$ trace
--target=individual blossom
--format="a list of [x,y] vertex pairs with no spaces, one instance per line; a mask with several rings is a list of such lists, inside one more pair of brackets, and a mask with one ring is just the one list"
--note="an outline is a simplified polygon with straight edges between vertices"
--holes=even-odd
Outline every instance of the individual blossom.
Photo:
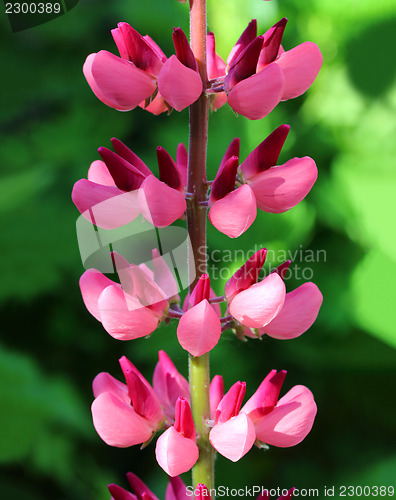
[[228,302],[228,306],[230,315],[243,325],[250,328],[263,328],[275,318],[283,306],[285,300],[286,290],[282,278],[276,273],[272,273],[258,283],[258,278],[266,257],[267,249],[260,249],[250,258],[234,274],[225,285],[225,296]]
[[209,276],[204,273],[200,278],[190,297],[189,301],[191,308],[186,311],[180,319],[177,329],[177,335],[180,345],[193,356],[200,356],[208,352],[213,349],[220,339],[221,331],[221,325],[220,320],[215,308],[209,303],[210,291],[210,283]]
[[93,390],[95,398],[91,408],[94,426],[100,437],[109,445],[117,447],[127,447],[148,442],[152,438],[156,431],[162,429],[165,419],[165,415],[158,397],[154,390],[143,376],[124,355],[119,361],[126,381],[126,385],[107,373],[101,373],[96,376],[93,382]]
[[128,24],[123,22],[111,31],[121,57],[104,50],[89,55],[86,60],[83,69],[84,74],[93,92],[104,104],[121,111],[127,111],[139,106],[144,108],[156,115],[173,108],[180,111],[197,100],[202,92],[202,82],[198,72],[197,64],[185,35],[180,28],[174,30],[173,37],[176,53],[168,59],[158,45],[148,36],[142,36]]
[[258,208],[266,212],[275,213],[285,212],[295,206],[304,199],[311,189],[317,178],[317,168],[315,163],[310,157],[294,158],[281,165],[276,165],[281,150],[290,129],[289,125],[281,125],[250,153],[244,161],[239,165],[239,156],[240,142],[238,138],[233,139],[224,156],[212,185],[209,200],[209,220],[220,231],[232,238],[236,238],[245,232],[255,220]]
[[[286,293],[284,304],[275,318],[262,328],[257,329],[253,332],[246,328],[243,335],[254,338],[261,337],[265,334],[273,338],[284,340],[296,338],[308,330],[316,320],[323,300],[323,297],[317,285],[311,282],[306,282],[298,287],[294,290]],[[288,261],[276,268],[275,272],[284,279],[285,270],[289,267],[291,261]]]
[[265,378],[257,390],[241,409],[252,421],[254,425],[257,439],[259,443],[281,447],[290,447],[298,444],[307,436],[311,429],[316,415],[317,409],[312,393],[307,387],[300,385],[292,387],[282,398],[278,399],[287,372],[283,370],[279,372],[272,370]]
[[254,443],[263,446],[268,444],[280,447],[288,447],[293,446],[301,442],[311,430],[316,413],[316,405],[311,392],[305,386],[295,386],[284,396],[278,400],[281,388],[286,375],[286,371],[277,372],[273,369],[263,381],[252,397],[241,407],[247,385],[243,382],[236,382],[221,400],[216,410],[213,427],[210,432],[209,439],[213,447],[221,454],[232,461],[237,461],[241,458],[250,450]]
[[[127,475],[127,479],[131,489],[132,493],[115,484],[108,485],[109,492],[112,496],[112,500],[158,500],[157,496],[134,474],[128,471]],[[165,500],[187,500],[188,496],[186,486],[179,476],[169,477],[169,482],[165,494]]]
[[[163,318],[169,306],[168,300],[177,288],[172,275],[158,252],[154,250],[153,271],[143,265],[130,264],[121,256],[114,251],[111,255],[121,283],[116,283],[95,269],[90,269],[85,272],[80,279],[80,288],[84,302],[88,310],[97,320],[101,322],[105,330],[113,337],[119,340],[130,340],[146,336],[153,332]],[[164,276],[167,280],[167,294],[156,282],[164,282]]]
[[95,160],[90,166],[87,179],[81,179],[75,183],[72,193],[72,200],[82,215],[89,221],[96,225],[105,229],[111,229],[125,225],[135,219],[140,213],[149,222],[157,227],[165,227],[171,224],[177,219],[184,216],[186,208],[184,187],[186,182],[187,168],[187,153],[183,144],[179,144],[176,163],[165,149],[158,147],[157,152],[160,179],[157,179],[143,161],[124,144],[114,137],[111,141],[115,152],[101,146],[98,151],[103,160]]
[[267,115],[281,101],[297,97],[306,91],[314,81],[321,67],[323,58],[317,45],[311,42],[305,42],[288,51],[283,50],[281,43],[287,19],[283,18],[261,36],[257,36],[257,20],[251,21],[231,51],[227,59],[227,64],[222,64],[214,51],[214,35],[210,34],[211,40],[208,53],[208,66],[217,68],[215,75],[210,84],[209,93],[226,93],[228,104],[237,112],[251,119],[260,119]]
[[195,441],[196,437],[195,428],[190,407],[188,401],[181,397],[176,400],[175,413],[175,421],[174,425],[170,427],[158,438],[155,451],[157,462],[166,473],[172,477],[176,476],[191,469],[197,460],[199,455],[199,451]]

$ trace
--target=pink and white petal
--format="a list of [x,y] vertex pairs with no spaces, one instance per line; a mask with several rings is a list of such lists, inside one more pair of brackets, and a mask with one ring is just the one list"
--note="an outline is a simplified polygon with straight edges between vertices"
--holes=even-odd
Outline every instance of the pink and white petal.
[[134,109],[143,100],[151,96],[156,88],[156,83],[155,79],[129,61],[120,58],[106,51],[100,51],[94,57],[86,61],[87,68],[84,64],[83,70],[88,82],[92,89],[99,99],[112,108],[122,111]]
[[201,94],[203,89],[201,77],[198,73],[182,64],[174,54],[164,64],[160,72],[158,79],[158,88],[161,95],[169,105],[178,111],[180,111],[187,107],[197,100]]
[[261,328],[267,324],[278,314],[282,307],[284,302],[286,293],[284,282],[277,274],[272,273],[259,283],[253,285],[236,295],[229,305],[230,314],[241,323],[251,328]]
[[256,434],[253,422],[251,420],[245,413],[241,413],[238,415],[223,423],[215,425],[210,432],[209,437],[210,442],[215,449],[222,455],[234,462],[238,461],[241,458],[250,450],[254,443],[256,438]]
[[248,182],[254,193],[255,194],[258,208],[269,213],[281,213],[286,211],[293,207],[303,200],[307,195],[316,181],[318,173],[316,165],[313,159],[309,157],[293,158],[282,165],[273,167],[252,177]]
[[100,372],[94,379],[92,385],[94,396],[96,398],[101,394],[105,392],[111,393],[115,395],[127,404],[130,404],[130,399],[128,395],[128,389],[127,385],[123,383],[116,379],[107,372]]
[[138,191],[124,192],[116,187],[97,184],[86,179],[81,179],[75,183],[72,193],[72,200],[75,205],[83,217],[90,222],[104,229],[113,229],[127,224],[135,219],[139,214],[138,195]]
[[316,319],[323,301],[323,297],[318,287],[313,282],[307,282],[302,285],[291,292],[287,293],[283,307],[276,317],[259,332],[263,334],[265,333],[274,338],[281,339],[290,339],[298,337],[310,328]]
[[272,63],[267,66],[260,72],[238,83],[228,94],[228,104],[238,113],[252,120],[261,119],[270,113],[280,101],[283,94],[284,80],[282,72],[278,66]]
[[115,183],[105,163],[101,160],[96,160],[92,162],[88,171],[88,175],[87,177],[89,181],[102,185],[107,186],[115,186]]
[[288,51],[284,52],[275,62],[281,69],[284,77],[285,85],[281,99],[282,101],[297,97],[304,93],[311,85],[314,81],[322,65],[323,57],[318,46],[314,43],[309,41],[301,44]]
[[180,345],[193,356],[199,356],[212,350],[220,339],[221,331],[221,326],[219,318],[209,302],[205,299],[184,313],[179,322],[177,329],[177,335]]
[[121,287],[109,286],[101,293],[98,303],[102,325],[111,336],[119,340],[130,340],[146,336],[153,332],[158,325],[158,317],[152,313],[150,309],[142,306],[138,300],[132,297],[128,297],[122,290]]
[[257,214],[256,202],[254,194],[251,188],[246,184],[229,193],[223,198],[217,201],[211,206],[208,216],[211,223],[215,227],[221,232],[232,238],[238,237],[246,231],[251,226],[255,219]]
[[271,413],[265,416],[255,424],[257,438],[261,441],[267,444],[280,447],[286,447],[295,446],[303,440],[311,430],[316,415],[317,409],[313,396],[310,390],[304,386],[294,386],[284,397],[279,400],[277,405]]
[[140,187],[138,197],[140,210],[146,220],[155,226],[160,228],[168,226],[183,215],[186,209],[186,204],[184,196],[178,191],[168,186],[163,182],[159,181],[154,175],[149,175],[145,180]]
[[113,285],[117,286],[117,284],[95,269],[89,269],[83,273],[79,281],[80,289],[84,303],[89,312],[99,321],[101,321],[101,317],[98,305],[98,301],[101,294],[106,287]]
[[170,427],[158,438],[155,451],[157,462],[161,467],[169,476],[174,477],[190,470],[197,460],[199,455],[198,447],[193,440],[186,438],[176,431],[174,427]]
[[151,437],[154,431],[152,425],[145,419],[136,413],[132,406],[126,403],[113,394],[108,392],[104,392],[95,399],[91,407],[94,427],[101,438],[107,445],[123,448],[143,443]]

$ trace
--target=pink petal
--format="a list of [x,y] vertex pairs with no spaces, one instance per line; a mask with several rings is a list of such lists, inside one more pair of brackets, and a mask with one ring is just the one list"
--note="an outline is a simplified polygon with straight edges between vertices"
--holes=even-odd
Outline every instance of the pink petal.
[[219,404],[216,411],[215,416],[215,423],[223,423],[234,417],[239,414],[242,402],[245,395],[246,389],[246,383],[238,381],[231,387],[222,399]]
[[244,290],[245,290],[258,281],[260,273],[265,261],[268,249],[262,248],[256,252],[239,268],[227,282],[225,285],[225,295],[228,302],[229,302],[239,293]]
[[174,477],[170,477],[170,480],[166,489],[165,496],[165,500],[187,500],[191,497],[187,494],[186,486],[182,480],[178,475]]
[[164,112],[169,111],[169,107],[165,102],[163,98],[160,94],[157,94],[153,100],[147,104],[147,100],[143,100],[138,106],[153,114],[154,115],[159,115],[163,113]]
[[216,54],[215,49],[215,37],[213,33],[209,32],[207,36],[207,65],[208,79],[211,80],[225,75],[226,63]]
[[315,162],[309,157],[294,158],[280,166],[273,167],[252,177],[248,182],[254,193],[256,198],[258,208],[264,211],[272,213],[280,213],[288,210],[302,201],[309,192],[317,178],[317,168]]
[[227,59],[227,64],[230,68],[234,63],[243,50],[256,38],[257,34],[257,22],[254,18],[248,25],[232,49]]
[[157,249],[152,251],[153,277],[155,282],[164,293],[166,298],[178,297],[178,285],[174,275],[169,268],[174,266],[170,258],[168,264],[164,257],[160,255]]
[[283,77],[282,72],[276,64],[272,63],[260,72],[238,83],[228,94],[228,103],[236,112],[241,114],[252,120],[261,119],[270,113],[279,102],[283,93]]
[[101,439],[111,446],[122,447],[128,447],[137,444],[143,443],[149,439],[155,430],[151,424],[145,419],[136,413],[132,406],[127,404],[112,393],[105,392],[99,395],[94,401],[91,407],[94,426]]
[[121,58],[124,59],[129,60],[129,55],[125,40],[121,31],[119,28],[111,29],[111,33],[118,49]]
[[264,326],[270,322],[279,312],[283,305],[285,298],[285,286],[281,278],[277,274],[273,273],[260,282],[239,293],[231,302],[229,309],[231,315],[244,325],[253,328],[259,328]]
[[116,285],[115,283],[100,272],[94,269],[90,269],[85,271],[81,277],[79,283],[82,296],[85,305],[89,312],[99,321],[101,321],[101,317],[98,305],[98,301],[101,294],[109,285]]
[[219,375],[215,375],[212,380],[210,386],[210,406],[211,418],[214,419],[217,408],[224,395],[224,384],[223,377]]
[[145,175],[138,169],[122,157],[105,147],[99,147],[98,151],[106,165],[117,187],[124,191],[132,191],[138,189],[141,185],[145,178]]
[[187,186],[187,176],[188,158],[188,154],[186,146],[182,143],[179,143],[177,147],[176,160],[176,165],[179,172],[181,176],[182,180],[184,186]]
[[259,36],[254,39],[241,53],[235,61],[229,71],[224,80],[224,87],[226,94],[238,83],[248,78],[256,73],[256,69],[261,49],[263,45],[263,37]]
[[75,205],[84,218],[90,222],[104,229],[113,229],[127,224],[135,219],[139,215],[138,196],[138,191],[125,192],[114,186],[101,185],[85,179],[81,179],[75,183],[72,193],[72,200]]
[[115,484],[108,484],[108,489],[111,495],[111,500],[138,500],[138,498],[133,494],[127,491],[119,486]]
[[225,197],[215,202],[210,208],[208,216],[211,223],[215,227],[221,232],[232,238],[238,237],[246,231],[251,226],[255,219],[257,214],[256,201],[253,192],[248,185],[243,185],[225,196]]
[[175,407],[175,420],[174,427],[177,432],[181,434],[185,437],[191,439],[195,441],[196,435],[194,423],[190,406],[187,400],[182,397],[178,397]]
[[126,146],[123,142],[116,138],[112,138],[111,142],[117,155],[118,155],[124,159],[131,165],[140,171],[145,177],[152,174],[151,170],[147,166],[131,149]]
[[113,394],[126,403],[130,405],[130,399],[128,395],[128,389],[126,385],[116,379],[108,373],[104,372],[100,372],[94,379],[92,385],[94,396],[96,399],[101,393],[108,392]]
[[285,100],[297,97],[304,93],[311,85],[315,79],[322,65],[323,57],[317,45],[312,42],[305,42],[284,53],[274,62],[281,68],[284,78],[285,83],[281,100]]
[[159,500],[152,492],[143,482],[139,477],[129,471],[126,475],[127,479],[132,491],[138,496],[139,500],[143,499],[145,495],[147,495],[146,500]]
[[179,372],[168,355],[163,351],[158,352],[159,361],[155,368],[153,376],[153,386],[165,410],[166,414],[170,416],[174,419],[174,408],[178,397],[183,397],[189,401],[189,385],[187,381]]
[[156,88],[156,83],[154,78],[153,78],[130,62],[120,58],[106,51],[101,51],[93,55],[88,56],[83,69],[84,74],[95,95],[104,103],[113,108],[122,111],[130,110],[138,106],[141,101],[151,96]]
[[187,67],[194,70],[194,71],[198,71],[198,65],[195,58],[192,50],[190,46],[187,38],[185,34],[181,28],[174,28],[172,36],[176,54],[177,57],[180,62]]
[[238,461],[241,458],[250,450],[254,443],[256,438],[256,434],[253,422],[250,419],[246,414],[240,413],[239,415],[223,423],[215,425],[210,432],[209,437],[210,442],[215,449],[222,455],[234,462]]
[[115,183],[105,163],[101,160],[96,160],[92,162],[88,171],[88,175],[87,177],[89,181],[102,185],[107,186],[111,186],[115,187]]
[[169,476],[174,477],[190,470],[197,460],[199,455],[198,447],[194,441],[183,436],[176,431],[174,427],[170,427],[158,438],[155,451],[157,462],[161,467]]
[[119,340],[129,340],[142,337],[150,334],[158,327],[158,317],[152,313],[150,309],[142,306],[138,300],[125,294],[120,287],[112,286],[108,286],[102,293],[98,301],[98,305],[103,326],[108,333],[113,337]]
[[248,155],[240,166],[240,169],[245,179],[248,180],[255,175],[270,168],[276,164],[280,153],[288,134],[290,126],[285,124],[280,126],[276,129]]
[[186,207],[185,197],[178,191],[171,188],[152,175],[147,177],[140,187],[138,197],[140,210],[147,221],[159,228],[168,226],[184,214]]
[[283,35],[287,22],[287,18],[283,18],[269,29],[264,35],[264,40],[263,48],[261,52],[258,64],[258,72],[266,65],[274,61],[278,55]]
[[211,205],[218,200],[224,198],[228,194],[232,192],[235,188],[235,184],[237,171],[239,163],[239,157],[234,155],[230,157],[227,161],[221,163],[220,167],[212,184],[210,194],[209,201],[209,205]]
[[255,424],[257,437],[261,441],[270,445],[281,447],[288,447],[293,446],[301,442],[311,430],[317,410],[313,396],[310,390],[304,386],[294,386],[284,397],[280,399],[277,405],[271,413],[265,416]]
[[184,186],[181,175],[178,169],[176,164],[173,159],[167,151],[158,145],[157,150],[157,160],[159,168],[159,177],[161,181],[166,183],[170,187],[184,193]]
[[177,330],[177,335],[179,342],[184,349],[194,356],[199,356],[213,349],[220,339],[221,331],[221,326],[219,318],[209,302],[205,299],[190,309],[181,317]]
[[191,308],[198,304],[203,300],[209,300],[210,296],[210,279],[208,274],[202,274],[189,297],[189,301]]
[[246,403],[241,410],[242,411],[249,415],[253,422],[272,411],[277,403],[280,392],[287,373],[285,370],[280,371],[278,374],[276,370],[272,370],[264,379],[251,398]]
[[158,88],[160,93],[169,105],[178,111],[180,111],[187,107],[197,100],[201,94],[203,89],[201,77],[197,72],[185,66],[173,55],[166,61],[161,70],[158,79]]
[[308,282],[295,289],[294,291],[287,293],[283,307],[276,317],[259,332],[263,334],[265,333],[273,338],[282,339],[289,339],[296,338],[309,329],[316,319],[323,300],[323,296],[317,286],[313,282]]

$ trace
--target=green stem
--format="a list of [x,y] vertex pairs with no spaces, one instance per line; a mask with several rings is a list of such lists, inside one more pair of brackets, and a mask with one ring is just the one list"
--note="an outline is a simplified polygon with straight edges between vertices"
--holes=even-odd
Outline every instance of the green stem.
[[[206,245],[206,209],[202,204],[207,198],[206,158],[207,150],[209,105],[209,101],[204,92],[201,96],[190,108],[190,129],[187,191],[193,194],[192,198],[187,200],[187,226],[194,258],[193,262],[189,262],[190,281],[190,293],[200,276],[206,272],[206,262],[207,258]],[[214,487],[214,451],[209,442],[209,433],[210,429],[207,423],[210,417],[209,385],[210,381],[209,362],[209,353],[198,357],[189,356],[189,378],[192,410],[197,436],[197,444],[199,448],[199,458],[192,470],[194,490],[200,482],[204,484],[210,489]],[[205,92],[207,82],[206,55],[206,35],[207,31],[206,14],[206,0],[190,0],[190,33],[191,47],[197,61]]]

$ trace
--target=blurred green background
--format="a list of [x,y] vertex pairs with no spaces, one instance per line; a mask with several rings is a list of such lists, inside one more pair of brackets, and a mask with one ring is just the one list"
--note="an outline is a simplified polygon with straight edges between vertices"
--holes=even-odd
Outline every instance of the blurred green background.
[[[227,389],[236,380],[247,380],[249,396],[271,368],[288,369],[284,392],[296,384],[306,384],[314,394],[319,410],[313,430],[301,445],[288,449],[253,450],[236,464],[218,457],[216,483],[235,487],[249,486],[319,488],[321,499],[326,485],[395,485],[396,467],[395,387],[396,383],[395,231],[396,165],[396,3],[392,0],[299,1],[208,0],[209,29],[216,33],[218,51],[224,59],[248,22],[257,17],[261,33],[285,15],[289,20],[283,40],[286,50],[308,39],[319,44],[325,63],[314,85],[304,96],[279,105],[265,120],[250,122],[225,107],[210,117],[209,175],[212,179],[227,145],[234,136],[241,136],[241,154],[243,158],[277,126],[288,122],[292,128],[280,158],[281,163],[294,156],[313,156],[319,168],[319,179],[305,201],[284,215],[259,214],[253,226],[238,240],[231,240],[210,227],[208,237],[210,249],[234,250],[265,246],[271,249],[325,251],[317,262],[303,263],[297,253],[296,264],[313,268],[313,280],[324,294],[324,303],[315,326],[300,338],[285,343],[269,338],[241,343],[228,332],[212,353],[212,373],[223,373]],[[0,309],[2,332],[0,343],[0,494],[1,500],[108,500],[107,483],[114,482],[126,486],[125,473],[130,470],[137,474],[162,498],[167,478],[155,463],[153,448],[112,449],[100,441],[90,421],[91,381],[98,372],[107,371],[121,379],[117,359],[125,353],[150,380],[159,348],[165,348],[185,375],[187,371],[186,355],[177,343],[174,324],[162,326],[150,339],[124,343],[113,340],[84,308],[77,282],[83,270],[76,241],[75,224],[78,214],[69,196],[74,182],[85,175],[91,161],[99,158],[95,148],[108,145],[114,135],[127,143],[155,171],[155,146],[162,145],[174,156],[177,144],[188,139],[188,111],[157,117],[140,110],[120,114],[97,101],[83,78],[81,68],[87,54],[103,49],[116,52],[110,31],[118,21],[127,21],[143,34],[151,34],[169,56],[172,52],[171,31],[173,25],[188,29],[187,6],[174,0],[116,1],[82,1],[67,15],[35,28],[13,34],[5,14],[0,15],[1,92],[0,189],[1,270]],[[290,280],[288,291],[302,283]],[[220,279],[213,286],[221,294]]]

